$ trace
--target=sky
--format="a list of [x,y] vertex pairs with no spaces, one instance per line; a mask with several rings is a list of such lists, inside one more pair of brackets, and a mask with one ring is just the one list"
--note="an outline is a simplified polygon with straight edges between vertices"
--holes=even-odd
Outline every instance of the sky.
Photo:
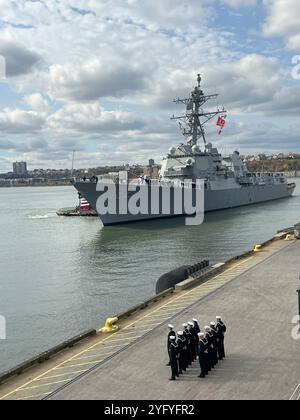
[[227,126],[220,137],[214,120],[207,129],[207,136],[224,154],[238,149],[243,154],[259,153],[300,152],[300,4],[298,0],[44,0],[0,0],[0,76],[3,75],[3,60],[6,65],[6,77],[0,78],[0,172],[10,171],[14,160],[27,160],[29,168],[70,168],[73,149],[76,157],[75,166],[80,168],[130,163],[146,163],[150,157],[160,161],[170,147],[184,140],[175,122],[169,119],[174,114],[181,114],[185,110],[172,102],[178,96],[186,97],[195,85],[198,72],[202,74],[202,86],[206,94],[220,93],[218,99],[212,103],[212,107],[225,107],[227,111]]

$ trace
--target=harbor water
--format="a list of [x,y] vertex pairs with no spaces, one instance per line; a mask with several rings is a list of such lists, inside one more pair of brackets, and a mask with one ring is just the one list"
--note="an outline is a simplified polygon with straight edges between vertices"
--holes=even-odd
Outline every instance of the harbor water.
[[186,227],[174,220],[149,222],[117,227],[102,227],[98,218],[61,218],[56,215],[57,208],[74,206],[77,201],[77,193],[72,187],[0,188],[0,316],[6,318],[6,340],[0,340],[0,373],[29,358],[85,330],[102,326],[106,317],[117,314],[154,295],[156,281],[162,274],[183,264],[193,264],[207,258],[213,263],[222,261],[251,249],[254,245],[270,238],[278,229],[290,226],[300,221],[300,180],[298,184],[294,197],[288,199],[208,214],[203,225]]

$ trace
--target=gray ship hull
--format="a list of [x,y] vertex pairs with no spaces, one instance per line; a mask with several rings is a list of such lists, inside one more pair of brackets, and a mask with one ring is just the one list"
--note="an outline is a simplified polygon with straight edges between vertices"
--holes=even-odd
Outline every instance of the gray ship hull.
[[[295,189],[295,184],[282,183],[273,185],[261,185],[243,186],[239,188],[216,190],[205,190],[205,212],[210,212],[228,209],[271,201],[291,197]],[[175,215],[165,215],[161,214],[155,215],[146,215],[142,214],[136,215],[126,214],[128,215],[110,214],[99,216],[104,226],[114,225],[128,223],[157,219],[175,217]],[[96,209],[97,200],[101,193],[96,190],[96,183],[88,182],[75,182],[74,186],[83,197],[88,200],[92,207]]]

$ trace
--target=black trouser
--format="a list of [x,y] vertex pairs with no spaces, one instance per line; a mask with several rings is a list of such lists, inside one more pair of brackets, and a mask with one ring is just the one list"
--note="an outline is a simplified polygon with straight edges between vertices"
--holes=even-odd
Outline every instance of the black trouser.
[[218,354],[219,360],[222,360],[225,356],[224,342],[224,338],[220,338],[218,341],[217,345],[218,349]]
[[184,369],[185,371],[188,367],[188,350],[186,349],[187,350],[183,350],[183,357]]
[[170,366],[171,362],[169,349],[169,346],[167,350],[168,351],[168,355],[169,359],[168,363]]
[[224,341],[224,337],[222,337],[220,341],[220,345],[221,349],[222,358],[225,358],[225,350]]
[[201,372],[200,373],[200,377],[205,377],[207,373],[205,361],[205,358],[203,354],[200,354],[199,357],[199,363]]
[[188,355],[188,364],[191,365],[193,361],[192,351],[191,348],[191,344],[188,345],[188,351],[187,349]]
[[196,337],[195,342],[195,351],[196,357],[198,356],[199,352],[199,341],[198,337]]
[[174,379],[179,375],[178,370],[178,363],[176,358],[175,360],[171,360],[171,371],[172,377],[170,378]]
[[204,357],[205,369],[207,375],[209,371],[209,357],[208,353],[204,353]]
[[191,343],[191,347],[192,359],[194,362],[196,359],[196,352],[195,341],[194,339]]
[[217,343],[215,343],[214,346],[213,353],[214,365],[217,365],[218,363],[218,354]]
[[186,365],[183,351],[181,351],[179,357],[178,361],[179,369],[179,373],[181,373],[186,370]]
[[208,357],[209,361],[209,369],[210,369],[214,368],[215,365],[214,360],[214,350],[211,346],[209,349]]

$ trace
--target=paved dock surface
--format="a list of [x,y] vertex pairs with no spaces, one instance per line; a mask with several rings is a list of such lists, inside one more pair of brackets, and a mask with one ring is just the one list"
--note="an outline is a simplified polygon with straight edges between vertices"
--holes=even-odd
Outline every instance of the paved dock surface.
[[[27,375],[26,381],[21,378],[0,388],[0,398],[7,399],[40,399],[44,398],[64,400],[83,399],[119,400],[124,399],[147,399],[158,400],[167,399],[184,400],[213,399],[300,399],[300,372],[299,353],[300,340],[292,339],[292,331],[296,329],[293,320],[298,310],[296,289],[300,286],[300,241],[285,242],[275,241],[258,254],[237,262],[208,282],[189,291],[176,294],[132,319],[116,334],[86,343],[79,351],[61,356],[60,364],[52,361],[38,372]],[[197,362],[176,382],[169,382],[170,370],[165,365],[167,360],[166,347],[167,323],[172,322],[179,330],[182,324],[196,316],[202,328],[217,315],[222,315],[228,327],[226,339],[227,356],[206,379],[198,379],[199,367]]]

